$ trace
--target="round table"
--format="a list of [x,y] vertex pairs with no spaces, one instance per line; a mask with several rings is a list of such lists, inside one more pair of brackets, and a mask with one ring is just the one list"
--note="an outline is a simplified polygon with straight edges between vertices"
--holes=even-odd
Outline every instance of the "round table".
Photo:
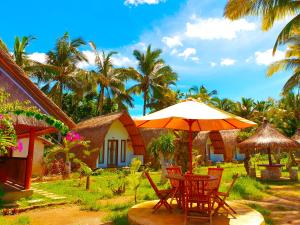
[[265,167],[267,172],[268,173],[264,174],[263,173],[262,171],[261,179],[268,179],[275,180],[279,180],[281,176],[281,167],[284,167],[284,165],[280,164],[258,164],[259,167]]
[[[172,175],[167,175],[166,178],[175,180],[179,181],[179,193],[180,191],[178,206],[183,209],[184,209],[185,203],[184,205],[185,193],[185,187],[184,183],[185,179],[184,175],[174,174]],[[216,180],[217,178],[213,177],[215,176],[205,175],[200,175],[200,174],[198,175],[202,177],[203,185],[202,185],[204,189],[204,182]],[[201,181],[201,178],[200,179]]]

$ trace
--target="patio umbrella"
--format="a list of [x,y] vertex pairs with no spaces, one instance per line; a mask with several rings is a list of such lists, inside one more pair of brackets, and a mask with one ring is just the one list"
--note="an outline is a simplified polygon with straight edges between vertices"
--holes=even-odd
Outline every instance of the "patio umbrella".
[[285,150],[294,149],[300,147],[300,144],[293,140],[283,135],[266,120],[264,120],[263,124],[256,130],[255,134],[250,137],[244,141],[238,144],[238,148],[245,150],[268,150],[269,165],[272,165],[271,155],[271,151],[273,150],[280,149],[287,149]]
[[192,133],[196,131],[203,131],[239,129],[254,126],[256,125],[256,123],[242,118],[226,112],[216,108],[193,99],[188,99],[179,103],[140,118],[135,119],[136,127],[153,128],[166,128],[180,130],[184,130],[189,131],[189,152],[190,162],[189,169],[192,173]]

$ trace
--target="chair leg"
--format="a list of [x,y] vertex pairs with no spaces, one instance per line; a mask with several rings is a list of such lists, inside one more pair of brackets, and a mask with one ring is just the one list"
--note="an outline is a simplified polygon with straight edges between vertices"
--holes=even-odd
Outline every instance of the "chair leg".
[[237,214],[236,211],[225,202],[224,201],[224,205],[225,205],[235,214]]

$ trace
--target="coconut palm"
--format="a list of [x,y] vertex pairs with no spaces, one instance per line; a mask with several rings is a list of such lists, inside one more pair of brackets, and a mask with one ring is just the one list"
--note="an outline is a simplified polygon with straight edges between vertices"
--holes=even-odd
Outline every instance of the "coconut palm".
[[211,99],[212,104],[218,108],[225,111],[230,112],[232,112],[234,109],[235,105],[233,101],[227,98],[219,99],[221,98],[215,97]]
[[[33,36],[23,36],[22,38],[18,37],[15,37],[14,44],[14,46],[12,56],[17,65],[18,65],[22,68],[24,68],[30,61],[27,56],[26,52],[26,48],[27,48],[31,41],[35,39]],[[0,41],[0,48],[6,52],[10,54],[9,50],[7,46],[1,38]]]
[[299,26],[300,20],[299,10],[300,8],[300,2],[292,0],[233,0],[229,0],[225,8],[224,12],[224,16],[232,20],[236,20],[241,18],[245,16],[262,16],[262,30],[266,31],[270,29],[273,25],[276,20],[284,19],[289,16],[294,16],[285,26],[279,34],[273,48],[273,54],[274,54],[278,45],[284,43],[286,39],[288,39]]
[[195,86],[191,87],[188,91],[187,97],[192,97],[196,99],[198,99],[206,103],[209,103],[211,99],[217,95],[217,90],[209,91],[208,90],[204,85],[199,86],[201,87]]
[[112,60],[112,56],[118,53],[112,51],[107,54],[103,51],[101,57],[95,44],[92,42],[89,43],[95,55],[95,63],[97,68],[91,72],[94,81],[96,85],[99,90],[99,96],[98,94],[97,104],[98,114],[103,114],[104,99],[107,98],[111,99],[113,96],[116,103],[117,101],[118,106],[122,108],[126,108],[125,103],[132,107],[133,106],[132,102],[133,100],[132,98],[125,89],[125,76],[117,69],[113,67]]
[[297,34],[294,35],[285,41],[288,45],[288,47],[285,54],[285,59],[277,61],[270,65],[267,71],[267,76],[271,76],[276,73],[283,70],[293,70],[292,75],[285,84],[283,88],[283,93],[287,93],[293,89],[298,87],[298,95],[300,91],[300,33],[298,30]]
[[79,69],[76,65],[80,62],[87,61],[86,57],[83,54],[78,48],[85,45],[85,41],[80,38],[72,39],[71,41],[69,34],[65,33],[62,37],[58,39],[55,45],[55,48],[47,53],[47,59],[46,64],[35,62],[33,65],[26,68],[31,71],[33,76],[37,77],[39,81],[41,81],[43,85],[42,90],[48,94],[60,108],[62,106],[64,92],[68,90],[72,90],[76,88],[82,87],[79,77],[86,75],[86,71]]
[[234,112],[237,115],[247,119],[250,119],[253,113],[254,109],[254,100],[252,98],[248,98],[242,97],[241,102],[236,102]]
[[138,50],[134,50],[133,54],[138,62],[138,66],[137,70],[133,68],[125,69],[122,70],[122,73],[125,74],[135,80],[136,82],[128,91],[131,93],[139,94],[143,93],[143,115],[145,115],[151,99],[154,95],[159,96],[165,90],[170,88],[170,85],[174,85],[177,80],[177,74],[172,70],[170,66],[166,65],[163,59],[160,58],[162,52],[160,49],[156,49],[152,50],[149,44],[145,53]]

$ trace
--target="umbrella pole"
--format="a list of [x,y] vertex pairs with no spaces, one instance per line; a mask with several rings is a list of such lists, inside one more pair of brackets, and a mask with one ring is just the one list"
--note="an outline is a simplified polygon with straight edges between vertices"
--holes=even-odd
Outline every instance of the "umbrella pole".
[[193,161],[192,152],[192,148],[193,140],[192,133],[193,135],[192,129],[192,125],[194,121],[195,120],[190,120],[188,121],[189,127],[189,156],[190,162],[189,167],[189,171],[191,174],[193,169],[192,162],[193,164],[192,159]]
[[268,153],[269,165],[272,165],[271,152],[270,148],[268,148]]

